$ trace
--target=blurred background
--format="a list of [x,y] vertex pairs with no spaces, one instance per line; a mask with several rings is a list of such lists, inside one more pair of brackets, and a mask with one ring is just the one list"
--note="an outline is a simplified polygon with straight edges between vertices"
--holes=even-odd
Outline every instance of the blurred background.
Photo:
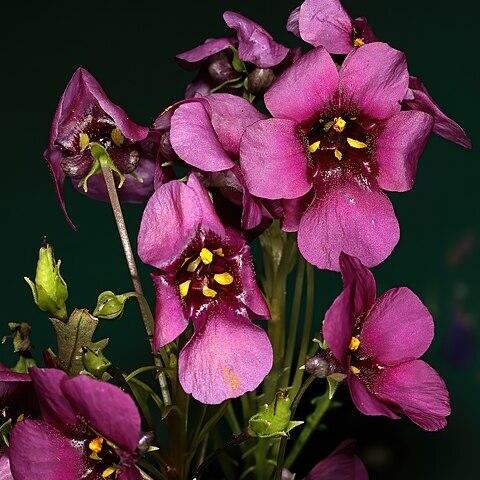
[[[89,200],[66,185],[66,204],[78,231],[71,230],[58,207],[51,179],[42,157],[57,102],[76,67],[84,66],[100,81],[110,98],[140,124],[149,125],[164,108],[181,98],[191,75],[179,69],[173,56],[203,42],[205,38],[229,35],[221,13],[230,8],[261,23],[277,40],[288,46],[296,46],[298,41],[283,28],[289,13],[298,3],[293,0],[130,1],[10,2],[3,12],[0,31],[2,56],[1,161],[3,166],[1,196],[2,301],[0,335],[8,333],[6,322],[28,321],[32,326],[37,359],[44,347],[55,344],[48,320],[34,305],[23,275],[33,276],[42,236],[47,235],[62,263],[62,271],[70,290],[69,306],[94,308],[98,293],[108,289],[119,293],[132,289],[109,205]],[[401,226],[402,239],[389,259],[374,270],[380,292],[395,286],[408,285],[424,300],[436,319],[436,338],[426,358],[440,373],[450,388],[453,413],[445,430],[428,434],[406,420],[396,421],[364,417],[351,406],[345,391],[339,395],[346,407],[332,411],[325,419],[326,430],[319,431],[296,468],[300,478],[344,438],[357,438],[358,452],[366,464],[372,479],[477,479],[476,457],[480,424],[478,397],[480,392],[479,331],[480,297],[479,293],[480,241],[479,202],[478,123],[479,107],[477,54],[479,5],[463,0],[453,3],[442,0],[387,2],[345,0],[344,4],[353,16],[366,15],[379,38],[406,53],[411,74],[421,77],[444,111],[462,124],[474,142],[474,151],[467,151],[438,137],[432,137],[420,162],[415,189],[408,193],[391,195]],[[97,337],[115,336],[107,355],[125,371],[149,363],[149,354],[136,305],[132,302],[121,321],[101,323]],[[318,326],[326,309],[341,289],[339,274],[318,272],[316,282],[316,319]],[[136,237],[143,206],[130,204],[125,211],[132,239]],[[12,364],[11,343],[0,348],[0,362]],[[146,267],[141,268],[148,297],[154,301]]]

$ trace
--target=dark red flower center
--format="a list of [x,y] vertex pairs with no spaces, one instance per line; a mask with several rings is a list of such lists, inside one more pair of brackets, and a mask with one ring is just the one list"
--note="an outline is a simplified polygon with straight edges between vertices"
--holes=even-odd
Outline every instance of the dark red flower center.
[[83,446],[87,459],[88,468],[81,478],[83,480],[92,480],[103,479],[112,480],[117,477],[117,470],[120,464],[120,458],[115,450],[115,446],[109,443],[107,440],[100,436],[96,436],[85,440]]

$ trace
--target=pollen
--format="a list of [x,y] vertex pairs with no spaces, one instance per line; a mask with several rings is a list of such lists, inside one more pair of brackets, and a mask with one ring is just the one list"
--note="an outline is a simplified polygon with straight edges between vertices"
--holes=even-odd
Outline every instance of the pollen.
[[355,38],[354,42],[353,43],[354,47],[359,47],[364,45],[365,43],[363,39],[361,38]]
[[317,141],[315,142],[309,146],[309,149],[310,153],[313,153],[317,151],[320,146],[321,141]]
[[336,158],[340,161],[341,161],[343,156],[341,151],[337,149],[335,149],[334,153]]
[[121,147],[124,142],[124,137],[120,130],[118,128],[114,128],[111,132],[111,136],[112,140],[116,146]]
[[187,267],[187,271],[191,273],[195,271],[198,266],[201,262],[202,260],[200,256],[197,257],[197,258],[190,263]]
[[98,454],[100,452],[101,452],[104,439],[101,437],[96,437],[96,438],[90,441],[89,443],[89,447],[91,451]]
[[218,249],[213,250],[213,254],[214,253],[219,256],[222,257],[224,257],[223,249],[222,248],[218,248]]
[[205,286],[204,288],[203,286],[202,292],[205,297],[212,298],[216,297],[217,293],[215,290]]
[[347,142],[350,146],[354,148],[359,149],[367,148],[368,145],[365,143],[354,139],[349,137],[347,137]]
[[228,272],[224,272],[224,273],[214,275],[214,280],[221,285],[230,285],[233,281],[234,280],[233,276],[229,273]]
[[333,126],[334,130],[340,133],[344,131],[347,124],[347,122],[341,117],[336,117],[334,120]]
[[108,477],[116,471],[116,467],[110,466],[111,467],[107,467],[101,474],[102,478],[106,478]]
[[200,252],[200,257],[202,262],[206,265],[212,263],[213,259],[213,253],[209,250],[206,248],[202,248]]
[[349,346],[349,350],[354,351],[355,351],[359,348],[360,342],[360,341],[358,338],[354,337],[352,337]]
[[350,366],[350,368],[351,370],[354,375],[358,375],[360,373],[360,369],[354,366]]
[[181,297],[183,298],[187,295],[189,291],[189,287],[191,282],[191,280],[186,280],[186,281],[180,284],[179,285],[179,289]]
[[88,134],[82,132],[79,136],[79,142],[80,148],[82,152],[86,149],[90,142],[90,140]]
[[238,390],[239,386],[240,386],[240,382],[236,374],[231,370],[227,368],[223,369],[224,376],[224,380],[227,385],[229,385],[232,390]]

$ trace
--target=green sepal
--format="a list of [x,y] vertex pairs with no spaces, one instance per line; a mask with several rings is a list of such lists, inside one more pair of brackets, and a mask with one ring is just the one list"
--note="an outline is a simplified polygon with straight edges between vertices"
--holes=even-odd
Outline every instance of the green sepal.
[[243,87],[243,82],[242,77],[236,77],[234,78],[226,81],[217,86],[210,90],[210,93],[215,93],[221,90],[225,87],[234,88],[239,88]]
[[330,401],[333,397],[340,383],[330,376],[328,378],[327,376],[328,388],[328,397]]
[[233,54],[232,63],[233,69],[239,73],[247,73],[247,71],[246,67],[244,63],[240,58],[238,54],[238,50],[234,47],[230,45],[230,48]]
[[19,373],[28,373],[28,368],[32,368],[37,366],[36,361],[32,358],[21,355],[16,364],[11,370],[14,372]]
[[103,353],[103,349],[97,348],[93,349],[87,346],[83,346],[83,352],[82,361],[86,371],[93,376],[98,379],[102,379],[104,376],[107,370],[111,365],[111,362],[107,359]]
[[98,297],[97,304],[93,312],[93,316],[100,318],[109,320],[114,319],[123,315],[125,302],[129,298],[138,296],[135,292],[130,292],[123,294],[116,295],[111,291],[104,291]]
[[3,440],[3,442],[8,448],[9,446],[9,440],[8,436],[13,428],[12,421],[12,419],[10,418],[0,426],[0,447]]

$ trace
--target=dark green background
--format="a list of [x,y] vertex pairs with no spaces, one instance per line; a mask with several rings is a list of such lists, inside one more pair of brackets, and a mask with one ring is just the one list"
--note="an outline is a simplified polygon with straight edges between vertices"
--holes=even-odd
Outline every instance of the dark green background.
[[[102,84],[112,100],[122,106],[135,121],[148,125],[166,106],[181,98],[189,76],[176,66],[173,56],[200,43],[207,37],[223,36],[229,32],[220,15],[226,9],[235,10],[257,20],[285,45],[294,46],[297,41],[282,28],[295,1],[147,1],[128,2],[13,2],[2,12],[1,29],[2,68],[1,149],[2,180],[1,185],[2,321],[29,321],[33,327],[38,357],[42,348],[54,342],[47,318],[35,308],[21,276],[32,275],[42,236],[47,234],[63,263],[63,273],[70,290],[70,306],[94,307],[98,292],[109,289],[119,292],[130,290],[130,282],[108,205],[90,201],[66,186],[66,204],[79,232],[70,230],[56,202],[52,182],[42,157],[57,101],[74,70],[81,65],[88,69]],[[394,422],[378,418],[365,418],[352,409],[333,412],[327,418],[329,433],[321,432],[303,458],[298,472],[302,474],[346,436],[359,439],[359,450],[371,472],[371,478],[388,479],[475,479],[480,421],[478,410],[480,363],[474,346],[478,344],[479,280],[479,216],[478,198],[480,169],[475,149],[471,152],[433,136],[421,160],[413,192],[391,195],[402,229],[402,239],[390,258],[375,270],[380,290],[407,284],[426,302],[436,318],[437,334],[427,358],[449,383],[453,412],[446,430],[427,434],[405,420]],[[354,15],[366,14],[379,37],[407,54],[411,72],[421,77],[447,113],[462,123],[474,142],[478,144],[478,3],[407,0],[401,2],[351,1],[344,2]],[[136,307],[132,303],[121,321],[103,324],[100,334],[116,337],[108,353],[121,368],[128,369],[149,362]],[[339,276],[324,272],[317,275],[317,323],[340,288]],[[466,338],[454,349],[459,355],[470,352],[472,359],[452,358],[444,353],[454,339],[451,329],[454,309],[462,309]],[[136,237],[142,206],[127,206],[126,211],[132,237]],[[0,360],[11,361],[7,346],[0,349]],[[142,269],[151,296],[147,267]],[[466,251],[455,263],[451,256]]]

